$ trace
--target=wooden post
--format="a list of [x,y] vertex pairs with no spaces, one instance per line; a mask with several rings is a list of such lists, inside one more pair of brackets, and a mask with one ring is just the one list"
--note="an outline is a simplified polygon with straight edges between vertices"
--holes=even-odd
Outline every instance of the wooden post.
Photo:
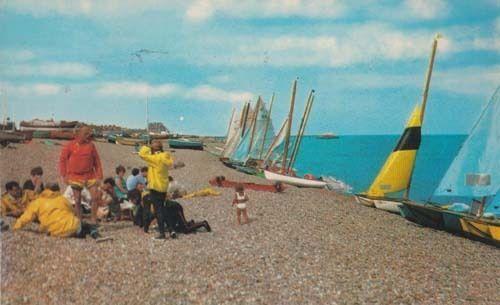
[[297,84],[297,78],[293,83],[292,88],[292,92],[290,104],[290,108],[288,116],[288,121],[286,133],[284,151],[283,155],[282,164],[281,163],[282,168],[281,173],[285,175],[288,151],[288,147],[290,140],[290,136],[292,124],[293,115],[296,92]]

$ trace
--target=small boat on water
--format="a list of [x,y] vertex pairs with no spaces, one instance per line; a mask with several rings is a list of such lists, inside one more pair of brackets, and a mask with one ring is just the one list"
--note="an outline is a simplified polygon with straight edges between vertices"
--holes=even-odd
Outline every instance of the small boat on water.
[[324,188],[327,184],[327,182],[318,180],[295,177],[287,175],[277,173],[266,170],[264,170],[264,174],[266,179],[271,181],[278,182],[282,182],[282,183],[296,186],[300,187],[319,188]]
[[338,136],[330,132],[326,133],[324,133],[315,137],[318,139],[337,139],[338,137]]
[[203,142],[201,141],[185,139],[186,138],[182,138],[180,139],[172,139],[168,140],[169,148],[184,149],[203,150]]

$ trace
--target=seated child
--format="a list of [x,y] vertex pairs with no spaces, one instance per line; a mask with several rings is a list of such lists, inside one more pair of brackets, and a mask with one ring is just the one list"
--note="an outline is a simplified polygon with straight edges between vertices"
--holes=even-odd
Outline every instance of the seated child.
[[1,216],[9,216],[18,217],[24,212],[25,206],[22,200],[22,194],[21,189],[18,183],[14,181],[10,181],[5,185],[6,191],[1,198]]
[[23,185],[23,201],[27,204],[32,201],[36,199],[39,194],[44,190],[44,185],[42,179],[43,173],[43,169],[39,166],[31,169],[30,175],[30,179],[26,180]]
[[135,187],[135,189],[129,191],[128,194],[128,201],[132,203],[134,205],[132,209],[134,218],[133,219],[134,225],[138,225],[139,227],[143,227],[143,220],[142,222],[143,215],[142,196],[143,190],[144,192],[145,185],[141,183],[137,183]]
[[126,199],[127,197],[127,193],[128,193],[126,181],[124,177],[126,170],[122,165],[119,165],[116,169],[116,173],[117,175],[114,180],[115,184],[114,187],[114,191],[118,199]]
[[108,207],[110,216],[113,216],[115,221],[120,220],[121,216],[120,201],[115,192],[115,186],[116,186],[114,178],[106,178],[103,183],[98,192],[98,198],[100,198],[99,206],[104,207]]

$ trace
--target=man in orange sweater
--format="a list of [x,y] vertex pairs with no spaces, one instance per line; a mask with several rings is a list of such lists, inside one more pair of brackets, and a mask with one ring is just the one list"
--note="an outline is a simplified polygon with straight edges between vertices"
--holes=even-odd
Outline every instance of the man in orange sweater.
[[75,200],[75,213],[80,221],[82,219],[81,202],[81,191],[86,187],[90,192],[92,199],[91,216],[94,223],[97,221],[97,189],[103,176],[101,162],[95,146],[92,142],[92,131],[88,126],[84,126],[79,129],[76,138],[65,145],[61,152],[59,164],[60,173],[62,180],[72,188]]

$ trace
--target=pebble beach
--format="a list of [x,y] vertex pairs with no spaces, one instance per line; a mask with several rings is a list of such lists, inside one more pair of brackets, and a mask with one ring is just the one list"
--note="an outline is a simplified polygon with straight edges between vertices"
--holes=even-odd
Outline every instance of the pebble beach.
[[[197,234],[181,235],[176,239],[153,240],[154,232],[145,233],[129,221],[102,223],[101,230],[102,235],[113,237],[112,241],[97,243],[92,239],[53,238],[36,232],[36,225],[21,231],[1,232],[1,304],[293,304],[497,304],[500,299],[500,251],[495,247],[451,234],[417,226],[396,215],[357,204],[353,197],[324,190],[302,189],[290,186],[282,193],[247,191],[250,198],[248,205],[250,224],[238,226],[231,204],[233,189],[216,188],[222,195],[180,200],[187,219],[207,220],[212,228],[210,233],[200,230]],[[57,162],[63,142],[35,140],[28,144],[16,144],[0,150],[1,185],[12,179],[21,183],[27,179],[31,168],[40,164],[44,170],[44,182],[58,181]],[[264,179],[237,172],[224,166],[216,156],[205,151],[175,150],[172,154],[175,160],[184,162],[186,167],[171,170],[170,174],[190,192],[209,187],[208,180],[220,174],[231,180],[270,184]],[[120,164],[126,167],[128,176],[131,168],[144,165],[132,147],[96,142],[106,176],[114,176],[114,168]],[[12,228],[14,219],[4,218]]]

